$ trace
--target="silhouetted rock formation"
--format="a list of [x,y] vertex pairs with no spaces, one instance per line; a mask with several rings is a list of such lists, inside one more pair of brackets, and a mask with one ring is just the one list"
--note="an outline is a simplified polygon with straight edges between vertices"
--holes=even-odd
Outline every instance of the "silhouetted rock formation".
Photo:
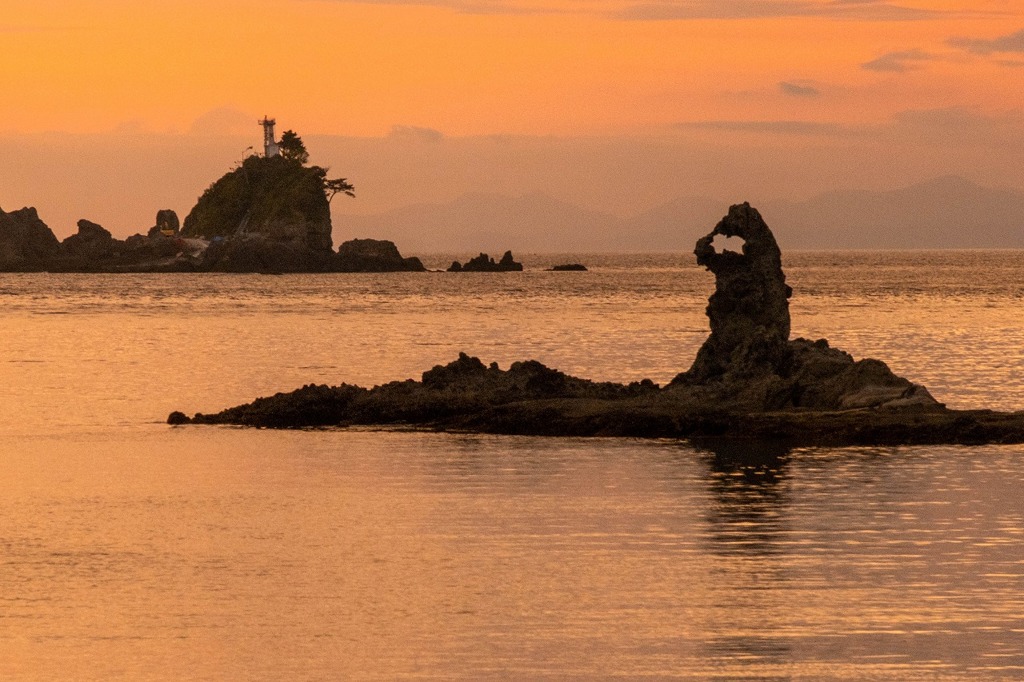
[[561,264],[553,266],[549,271],[586,271],[588,270],[586,266],[582,264],[576,263],[570,264]]
[[[506,372],[463,354],[450,364],[433,368],[416,381],[394,382],[369,389],[344,384],[336,387],[309,385],[291,393],[281,393],[211,415],[171,413],[168,423],[238,424],[281,428],[403,424],[443,430],[464,430],[495,433],[576,436],[611,435],[623,436],[769,440],[795,444],[864,444],[1024,442],[1024,414],[948,410],[934,400],[925,389],[893,374],[884,363],[876,360],[855,361],[846,353],[829,347],[826,341],[789,340],[788,288],[785,284],[778,247],[757,211],[745,204],[733,207],[717,228],[697,243],[697,260],[716,273],[716,289],[707,308],[713,331],[692,366],[663,390],[648,380],[627,385],[594,382],[571,377],[534,361],[515,363]],[[743,253],[714,252],[713,239],[719,235],[743,237]]]
[[403,258],[392,242],[369,240],[347,241],[336,254],[332,249],[330,198],[340,193],[354,196],[352,185],[343,179],[327,179],[327,168],[304,165],[308,155],[296,135],[290,152],[274,156],[251,156],[207,188],[181,226],[177,214],[168,208],[157,212],[154,226],[121,242],[103,227],[84,219],[78,222],[78,232],[60,243],[31,207],[9,214],[0,211],[0,270],[14,271],[151,272],[184,271],[257,272],[365,272],[424,271],[417,258]]
[[32,271],[46,269],[46,265],[60,254],[60,243],[49,228],[40,220],[35,208],[28,207],[8,213],[0,209],[0,271]]
[[386,240],[362,239],[354,239],[341,244],[335,257],[335,270],[342,272],[397,272],[408,271],[417,272],[426,271],[420,259],[414,257],[404,258],[394,243]]
[[[781,264],[781,254],[773,235],[757,211],[745,203],[730,208],[727,216],[707,235],[698,241],[694,252],[699,263],[716,275],[716,289],[709,299],[708,312],[711,334],[700,349],[690,370],[676,379],[695,384],[705,383],[713,379],[734,380],[771,372],[785,363],[790,329],[788,302],[793,290],[786,284]],[[719,235],[743,239],[742,254],[727,250],[717,251],[713,241]]]
[[448,272],[499,272],[522,271],[523,267],[522,263],[514,261],[511,251],[506,251],[500,261],[496,262],[486,254],[482,253],[463,264],[456,261],[448,268]]
[[337,253],[330,250],[315,250],[293,241],[277,241],[263,234],[247,233],[228,239],[216,237],[210,242],[199,238],[186,238],[177,228],[177,217],[173,210],[162,210],[157,213],[155,226],[149,229],[147,235],[135,234],[123,241],[115,238],[102,226],[87,220],[78,221],[78,231],[60,243],[31,207],[9,213],[0,212],[0,271],[103,272],[182,272],[205,271],[234,272],[373,272],[426,271],[419,258],[403,258],[391,241],[364,239],[344,242]]
[[790,410],[748,412],[705,403],[699,394],[664,390],[647,380],[630,384],[596,383],[566,375],[534,361],[514,363],[507,371],[461,353],[455,362],[424,372],[421,381],[397,381],[369,389],[346,384],[338,386],[308,385],[289,393],[280,393],[210,415],[198,414],[191,418],[179,411],[169,414],[168,424],[229,424],[273,428],[294,428],[366,425],[414,425],[429,429],[546,436],[614,436],[707,439],[748,439],[800,444],[874,444],[1024,442],[1024,413],[1004,414],[987,411],[953,411],[938,407],[852,409],[832,411]]
[[597,383],[569,376],[533,361],[515,363],[507,370],[500,370],[496,363],[486,366],[477,358],[461,354],[457,360],[423,373],[421,382],[397,381],[369,389],[344,384],[336,387],[309,385],[289,394],[278,394],[213,415],[196,415],[191,421],[176,413],[174,423],[230,423],[256,426],[295,427],[347,424],[400,423],[434,423],[439,420],[458,419],[510,403],[558,398],[574,400],[613,400],[655,394],[658,386],[648,381],[631,384]]
[[[793,291],[785,282],[779,247],[757,210],[745,203],[731,207],[727,216],[707,235],[698,241],[694,252],[698,262],[716,275],[716,288],[707,308],[711,331],[690,369],[674,378],[669,387],[701,393],[708,402],[755,410],[798,408],[829,410],[887,405],[932,405],[937,404],[925,388],[893,374],[883,362],[868,359],[855,362],[849,354],[829,347],[827,341],[789,340],[790,324],[788,301]],[[714,247],[718,236],[742,238],[742,253]]]
[[98,261],[110,258],[115,252],[119,243],[115,240],[110,232],[98,224],[83,219],[77,222],[78,232],[66,238],[61,244],[64,258],[86,261]]
[[148,231],[147,236],[151,238],[156,238],[160,236],[171,237],[177,235],[180,231],[180,224],[179,219],[175,211],[167,209],[157,211],[156,220],[156,224]]
[[205,191],[185,220],[181,231],[184,236],[212,240],[217,237],[227,239],[242,235],[257,236],[271,242],[290,245],[294,249],[304,248],[316,252],[330,252],[332,248],[330,207],[324,191],[323,168],[303,166],[300,162],[280,156],[270,157],[249,156],[239,167],[220,178]]

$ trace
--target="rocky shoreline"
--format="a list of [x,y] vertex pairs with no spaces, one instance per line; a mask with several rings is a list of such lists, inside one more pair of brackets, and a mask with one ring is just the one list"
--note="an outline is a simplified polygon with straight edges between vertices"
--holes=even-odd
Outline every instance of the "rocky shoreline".
[[173,210],[160,210],[157,215],[157,224],[145,234],[136,234],[124,240],[117,239],[102,226],[87,220],[78,221],[78,231],[61,242],[38,216],[33,207],[7,213],[0,210],[0,272],[115,273],[217,272],[256,273],[389,272],[423,272],[427,270],[417,257],[403,257],[394,243],[384,240],[356,239],[343,242],[336,251],[329,248],[314,249],[299,241],[278,240],[259,233],[243,233],[228,238],[189,236],[178,229],[178,217]]
[[422,272],[426,270],[418,258],[404,258],[392,241],[356,238],[345,242],[333,251],[330,199],[339,193],[354,196],[353,187],[344,179],[327,179],[327,169],[306,165],[304,146],[296,156],[251,156],[209,186],[182,223],[173,209],[158,210],[153,227],[121,241],[102,226],[87,220],[78,221],[78,232],[60,242],[31,206],[7,213],[0,209],[0,272],[97,272],[102,273],[181,272],[292,273],[355,272]]
[[222,424],[281,429],[366,426],[416,428],[433,431],[572,437],[622,437],[772,441],[792,446],[833,445],[968,444],[1024,442],[1024,413],[998,413],[984,410],[956,411],[937,405],[878,406],[823,410],[796,408],[747,412],[720,405],[705,404],[695,395],[645,382],[631,384],[597,383],[572,377],[532,361],[515,363],[507,370],[484,366],[480,360],[462,354],[455,362],[425,372],[421,381],[393,382],[370,389],[351,385],[308,385],[290,393],[280,393],[210,415],[175,412],[168,417],[168,424]]
[[[1024,413],[948,410],[923,387],[893,373],[883,362],[874,359],[856,360],[822,340],[789,339],[790,324],[788,300],[792,292],[781,269],[781,255],[773,235],[756,210],[745,204],[734,206],[711,233],[697,241],[696,260],[716,275],[716,287],[707,308],[711,331],[691,367],[662,388],[648,380],[630,384],[600,383],[569,376],[535,361],[519,362],[504,370],[462,353],[454,362],[425,371],[420,381],[393,382],[369,389],[351,385],[329,386],[309,385],[289,393],[280,393],[210,415],[173,412],[169,424],[228,424],[272,428],[371,426],[547,436],[606,436],[773,441],[793,445],[854,445],[1024,443]],[[743,242],[742,253],[716,248],[718,237],[739,237]]]

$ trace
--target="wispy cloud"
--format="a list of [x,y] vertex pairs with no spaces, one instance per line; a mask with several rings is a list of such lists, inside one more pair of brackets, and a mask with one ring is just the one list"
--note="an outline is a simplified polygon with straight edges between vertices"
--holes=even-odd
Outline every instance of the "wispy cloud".
[[822,94],[819,89],[808,83],[804,82],[783,81],[778,84],[779,89],[783,94],[794,97],[813,98],[818,97]]
[[660,2],[637,4],[624,8],[616,13],[619,18],[634,20],[736,19],[803,17],[816,17],[846,20],[871,21],[908,21],[932,19],[949,16],[949,12],[918,8],[876,0],[664,0]]
[[715,139],[727,139],[734,135],[756,135],[758,140],[773,140],[777,144],[789,145],[795,139],[811,144],[825,144],[855,140],[858,145],[924,145],[937,148],[946,148],[955,146],[1004,151],[1010,149],[1021,149],[1024,144],[1024,112],[1013,110],[1005,112],[989,112],[973,107],[949,107],[943,108],[899,111],[887,120],[874,123],[845,125],[840,123],[802,120],[711,120],[678,123],[672,128],[683,133],[712,133]]
[[189,129],[189,134],[207,136],[241,135],[246,134],[252,136],[257,124],[257,116],[226,106],[216,108],[206,112],[194,120]]
[[557,0],[303,0],[307,1],[389,5],[416,5],[446,8],[462,14],[585,14],[632,21],[653,21],[806,17],[818,17],[827,19],[884,22],[910,21],[978,15],[974,12],[928,9],[900,4],[899,0],[652,0],[638,2],[634,0],[574,0],[570,6]]
[[441,131],[432,128],[403,125],[393,125],[388,134],[388,139],[396,141],[423,143],[437,143],[443,141],[445,137]]
[[903,51],[889,52],[871,61],[861,64],[862,68],[872,71],[894,73],[904,73],[919,68],[923,62],[934,61],[940,59],[938,55],[917,49]]
[[894,116],[891,124],[884,129],[900,139],[922,139],[936,144],[953,145],[957,144],[999,148],[1019,148],[1024,142],[1024,115],[1019,111],[1010,111],[1002,113],[988,113],[972,107],[948,107],[944,108],[921,110],[906,110],[898,113]]
[[947,44],[978,55],[988,55],[996,53],[1024,53],[1024,29],[1014,33],[990,39],[985,39],[961,37],[954,37],[947,40]]
[[711,120],[709,121],[695,121],[679,123],[675,127],[681,130],[704,130],[726,132],[738,132],[761,133],[803,136],[810,135],[847,136],[853,133],[852,129],[832,123],[796,120],[770,120],[754,121],[732,120]]
[[582,0],[571,10],[544,0],[302,0],[305,1],[368,5],[399,6],[420,6],[447,9],[459,14],[472,15],[521,15],[544,14],[600,14],[600,6],[594,0]]

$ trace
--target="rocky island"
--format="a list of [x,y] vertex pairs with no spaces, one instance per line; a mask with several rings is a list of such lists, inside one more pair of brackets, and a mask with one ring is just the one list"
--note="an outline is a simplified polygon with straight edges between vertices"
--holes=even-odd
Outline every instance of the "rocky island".
[[392,241],[358,239],[344,242],[335,253],[332,247],[331,199],[338,194],[354,196],[352,185],[344,178],[330,179],[326,168],[307,164],[308,154],[299,136],[287,130],[279,142],[274,141],[273,121],[264,118],[265,154],[253,155],[209,186],[181,225],[174,210],[158,210],[154,227],[121,241],[100,225],[84,219],[78,222],[78,232],[61,242],[31,207],[7,213],[0,209],[0,271],[101,272],[376,272],[426,271],[418,258],[403,258]]
[[521,262],[515,261],[511,251],[506,251],[500,260],[496,262],[492,257],[485,253],[481,253],[476,257],[471,258],[464,264],[455,260],[448,269],[447,272],[518,272],[523,270],[523,266]]
[[[696,261],[714,273],[717,285],[707,308],[711,332],[690,367],[662,388],[647,379],[626,385],[575,378],[534,361],[516,362],[507,371],[463,354],[453,362],[424,372],[420,381],[393,382],[369,389],[352,385],[309,385],[209,415],[173,412],[169,424],[230,424],[275,428],[332,427],[357,425],[402,426],[439,430],[533,435],[745,439],[802,445],[1024,442],[1024,413],[1000,413],[983,410],[959,411],[945,408],[923,387],[893,373],[881,360],[856,360],[822,340],[791,339],[788,300],[793,290],[786,284],[777,242],[757,211],[745,203],[731,207],[727,216],[695,246]],[[742,239],[742,253],[715,247],[719,236]]]

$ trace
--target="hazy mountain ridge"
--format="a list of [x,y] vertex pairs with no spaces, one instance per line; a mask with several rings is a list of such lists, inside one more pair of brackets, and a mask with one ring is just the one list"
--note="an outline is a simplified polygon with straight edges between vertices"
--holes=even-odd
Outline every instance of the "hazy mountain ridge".
[[562,252],[587,251],[593,235],[614,234],[620,227],[620,220],[614,216],[585,209],[540,193],[525,194],[517,197],[486,193],[470,193],[446,203],[411,205],[381,214],[361,216],[345,216],[338,219],[338,229],[348,234],[373,235],[377,238],[390,239],[406,250],[422,252],[483,251],[499,252],[507,249]]
[[[369,235],[398,242],[405,250],[414,252],[467,251],[604,252],[689,251],[698,237],[710,230],[727,211],[729,204],[748,199],[740,196],[730,201],[698,196],[681,197],[627,219],[594,211],[539,193],[516,195],[469,193],[447,203],[412,205],[380,214],[340,216],[336,222],[341,238]],[[841,190],[820,194],[804,201],[768,200],[752,202],[767,219],[784,249],[931,249],[954,248],[1024,248],[1024,193],[985,187],[957,176],[945,176],[911,186],[887,191]]]
[[765,211],[770,224],[777,225],[781,243],[789,248],[834,249],[1024,248],[1024,194],[981,186],[956,176],[945,176],[912,186],[883,192],[839,191],[819,195],[803,202],[770,202]]

